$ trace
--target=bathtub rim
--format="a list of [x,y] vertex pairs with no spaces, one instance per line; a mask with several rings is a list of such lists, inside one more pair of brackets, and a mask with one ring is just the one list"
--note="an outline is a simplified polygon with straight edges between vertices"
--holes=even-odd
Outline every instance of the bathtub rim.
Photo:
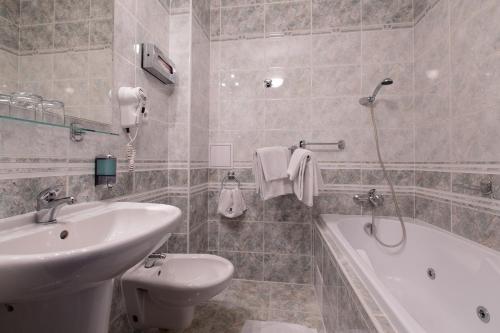
[[[320,236],[327,245],[331,255],[335,258],[347,281],[363,307],[367,315],[378,332],[398,332],[396,323],[400,322],[399,317],[400,313],[394,311],[393,304],[380,295],[380,290],[367,285],[374,278],[374,274],[370,277],[366,277],[365,271],[368,267],[361,259],[361,257],[353,255],[354,249],[343,235],[336,222],[342,220],[349,218],[361,218],[366,219],[371,216],[368,215],[330,214],[321,214],[314,219],[315,225],[315,231],[319,232]],[[408,217],[404,218],[405,222],[415,227],[429,229],[442,234],[446,237],[454,238],[488,255],[499,256],[499,251],[493,249],[484,245],[467,238],[418,219]],[[389,297],[389,301],[394,301],[396,305],[400,307],[418,326],[419,332],[426,332],[422,327],[406,310],[392,294],[388,292]],[[382,218],[398,222],[396,217],[392,216],[378,216],[378,218]],[[382,291],[387,288],[379,281]],[[406,329],[412,329],[412,326],[402,325]],[[392,330],[388,330],[388,324],[390,324]],[[379,299],[385,304],[380,304]]]
[[[363,278],[360,274],[362,274],[356,267],[357,263],[353,262],[353,258],[349,252],[329,227],[323,216],[334,217],[338,219],[361,217],[366,218],[366,216],[360,215],[322,214],[319,217],[314,219],[316,228],[323,240],[325,246],[327,246],[330,253],[334,258],[355,295],[358,299],[372,324],[379,333],[397,333],[398,331],[391,316],[387,314],[387,311],[383,309],[376,297],[366,284]],[[323,252],[323,256],[327,255]]]
[[[380,312],[392,326],[394,332],[398,332],[402,331],[411,333],[427,333],[424,329],[388,290],[379,280],[374,272],[371,272],[367,264],[363,262],[362,258],[355,254],[355,250],[344,236],[337,223],[347,219],[354,219],[361,218],[365,220],[371,216],[362,215],[322,214],[321,218],[321,222],[327,234],[333,241],[337,249],[339,256],[343,256],[350,267],[349,272],[345,274],[355,292],[359,291],[360,296],[357,294],[368,315],[373,312],[376,317]],[[377,217],[393,221],[397,223],[397,218],[389,216],[379,216]],[[416,224],[413,218],[404,218],[405,222]],[[353,285],[349,277],[359,281],[359,286]],[[323,217],[329,217],[329,222],[325,221]],[[388,332],[386,330],[378,331],[381,332]]]

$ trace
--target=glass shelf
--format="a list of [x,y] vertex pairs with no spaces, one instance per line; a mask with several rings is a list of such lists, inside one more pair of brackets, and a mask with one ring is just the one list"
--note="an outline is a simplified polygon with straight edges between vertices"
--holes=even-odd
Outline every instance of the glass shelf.
[[[64,128],[70,129],[70,125],[68,124],[63,124],[51,123],[38,120],[20,118],[9,116],[4,115],[0,115],[0,119],[13,121],[17,121],[37,125],[41,125],[53,127]],[[107,131],[107,130],[96,129],[86,128],[85,125],[81,124],[78,128],[85,132],[104,134],[118,136],[119,134],[111,131],[111,130]],[[74,122],[77,123],[76,119]]]

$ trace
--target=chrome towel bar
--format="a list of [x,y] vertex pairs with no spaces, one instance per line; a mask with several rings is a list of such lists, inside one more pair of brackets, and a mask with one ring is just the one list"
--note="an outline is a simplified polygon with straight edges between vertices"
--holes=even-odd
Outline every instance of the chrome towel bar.
[[296,149],[300,147],[301,148],[307,148],[307,146],[323,146],[332,145],[337,146],[340,151],[344,150],[346,146],[346,144],[344,140],[340,140],[337,142],[308,142],[305,140],[300,140],[299,145],[294,145],[289,148],[292,152]]
[[344,150],[346,145],[346,144],[344,140],[340,140],[337,142],[329,142],[331,143],[323,142],[306,142],[306,140],[301,140],[299,143],[299,147],[301,148],[305,148],[310,145],[322,145],[320,146],[329,145],[337,145],[339,150]]

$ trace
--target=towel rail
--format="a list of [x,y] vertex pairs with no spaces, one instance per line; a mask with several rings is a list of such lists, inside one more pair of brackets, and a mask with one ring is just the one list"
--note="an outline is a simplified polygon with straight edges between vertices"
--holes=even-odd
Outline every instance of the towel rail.
[[237,177],[236,176],[234,171],[229,171],[224,177],[221,182],[221,192],[223,188],[224,190],[225,182],[228,181],[233,181],[237,183],[238,188],[240,188],[241,184]]
[[344,140],[340,140],[337,142],[306,142],[306,140],[301,140],[299,143],[299,147],[301,148],[305,148],[309,145],[322,145],[320,146],[327,145],[337,145],[339,150],[344,150],[346,145],[345,141]]
[[299,145],[294,145],[289,148],[292,152],[296,149],[300,147],[301,148],[307,148],[307,146],[319,146],[336,145],[340,151],[344,150],[346,146],[345,140],[340,140],[337,142],[308,142],[305,140],[300,140]]

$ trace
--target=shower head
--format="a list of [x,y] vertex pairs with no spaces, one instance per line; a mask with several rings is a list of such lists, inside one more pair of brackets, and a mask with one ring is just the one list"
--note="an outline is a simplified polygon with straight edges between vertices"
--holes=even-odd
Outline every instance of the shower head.
[[390,85],[394,83],[394,82],[391,78],[387,78],[385,79],[379,84],[384,85]]
[[366,106],[370,105],[374,103],[377,95],[382,87],[383,86],[392,85],[394,81],[390,78],[387,78],[378,84],[374,91],[372,95],[368,97],[364,97],[359,100],[359,103],[364,106]]

